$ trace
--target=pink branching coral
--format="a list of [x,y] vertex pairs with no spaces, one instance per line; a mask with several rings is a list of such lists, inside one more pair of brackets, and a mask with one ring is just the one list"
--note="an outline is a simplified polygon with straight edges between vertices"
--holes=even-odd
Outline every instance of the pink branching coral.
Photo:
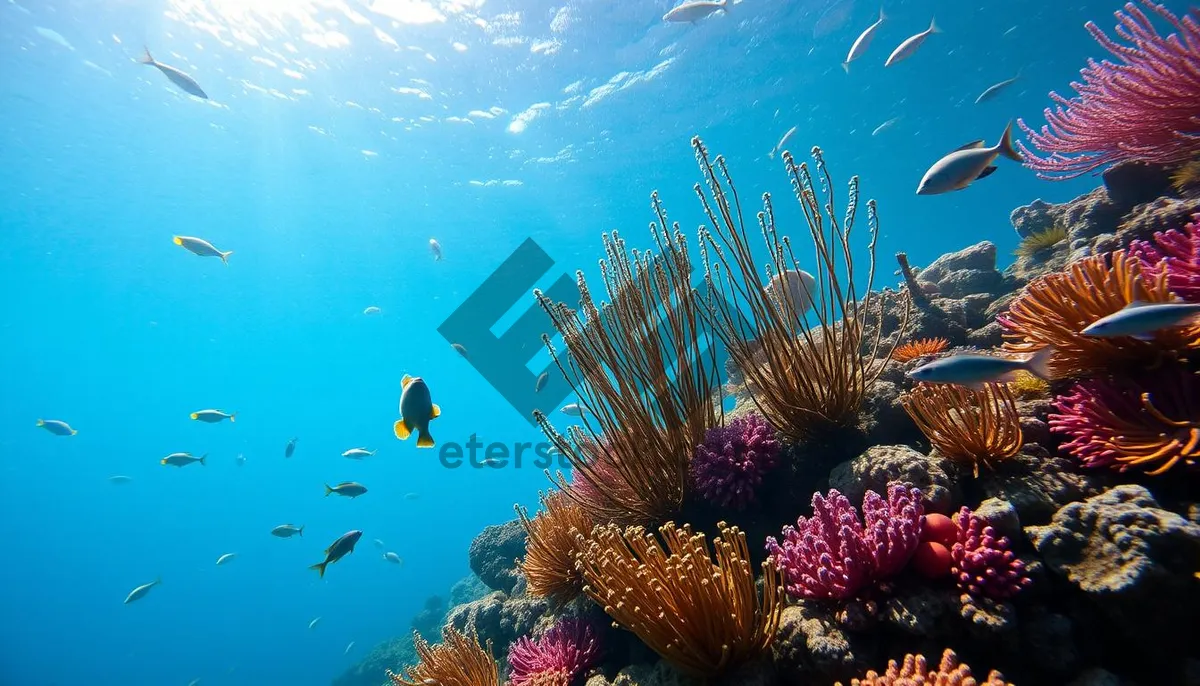
[[959,530],[957,543],[951,549],[953,564],[952,571],[961,590],[973,596],[1002,600],[1011,598],[1031,582],[1024,565],[1009,549],[1010,543],[1007,537],[997,537],[994,529],[965,506],[953,518]]
[[1189,160],[1200,154],[1200,21],[1195,13],[1180,18],[1152,0],[1141,0],[1141,5],[1171,25],[1177,32],[1165,37],[1159,35],[1149,17],[1131,1],[1115,14],[1118,22],[1116,32],[1129,46],[1112,40],[1091,21],[1084,25],[1096,41],[1118,59],[1117,63],[1091,60],[1081,74],[1084,83],[1071,82],[1078,96],[1069,100],[1053,92],[1049,95],[1057,105],[1056,111],[1045,109],[1046,124],[1040,133],[1018,120],[1034,146],[1048,156],[1041,158],[1019,143],[1027,165],[1044,178],[1068,179],[1127,159],[1166,165]]
[[1086,467],[1107,467],[1121,472],[1133,469],[1147,470],[1150,475],[1159,475],[1178,465],[1195,468],[1200,464],[1200,377],[1193,373],[1177,369],[1169,369],[1140,379],[1125,378],[1120,380],[1096,379],[1080,382],[1054,402],[1057,412],[1049,415],[1050,430],[1070,439],[1059,448],[1076,458]]
[[570,618],[562,620],[536,641],[526,636],[519,638],[512,644],[508,657],[510,686],[570,686],[587,670],[595,665],[600,655],[600,648],[595,631],[591,625],[580,619]]
[[1196,213],[1182,231],[1172,230],[1154,233],[1153,241],[1133,241],[1128,251],[1140,260],[1146,273],[1156,275],[1161,270],[1166,270],[1168,290],[1187,302],[1200,302],[1200,213]]
[[691,466],[694,484],[698,494],[706,500],[720,506],[740,510],[753,502],[764,475],[776,466],[781,447],[771,426],[760,415],[749,415],[732,420],[726,426],[710,428],[707,432],[703,444],[697,447]]
[[[853,679],[850,686],[1011,686],[998,671],[992,670],[985,680],[981,681],[972,676],[970,667],[961,663],[953,651],[948,648],[944,652],[939,665],[932,669],[923,655],[906,654],[902,663],[891,660],[885,673],[879,674],[870,670],[863,679]],[[835,686],[842,686],[840,682]]]
[[923,512],[920,490],[897,482],[888,483],[888,500],[869,490],[865,494],[862,508],[865,526],[860,521],[858,513],[846,497],[832,488],[826,497],[817,492],[812,499],[813,514],[811,518],[799,517],[795,527],[788,526],[783,529],[783,543],[770,536],[766,545],[770,563],[776,565],[784,577],[785,590],[793,597],[846,599],[901,571],[911,558],[920,540]]

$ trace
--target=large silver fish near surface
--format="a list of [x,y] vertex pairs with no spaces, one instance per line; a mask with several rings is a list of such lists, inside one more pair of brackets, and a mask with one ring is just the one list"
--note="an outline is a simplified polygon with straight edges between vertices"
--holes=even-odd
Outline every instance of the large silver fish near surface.
[[692,23],[705,18],[718,11],[727,11],[730,0],[690,0],[669,10],[662,18],[664,22],[679,23]]
[[975,180],[989,176],[996,168],[992,163],[1001,155],[1018,162],[1024,161],[1013,145],[1011,133],[1013,124],[1010,121],[999,141],[994,147],[985,148],[982,140],[973,141],[948,154],[936,162],[926,173],[919,184],[916,195],[931,195],[964,189]]
[[208,99],[207,94],[191,76],[172,66],[161,63],[155,60],[147,48],[145,48],[144,56],[139,59],[140,63],[157,68],[161,72],[174,84],[182,90],[193,96],[204,99]]

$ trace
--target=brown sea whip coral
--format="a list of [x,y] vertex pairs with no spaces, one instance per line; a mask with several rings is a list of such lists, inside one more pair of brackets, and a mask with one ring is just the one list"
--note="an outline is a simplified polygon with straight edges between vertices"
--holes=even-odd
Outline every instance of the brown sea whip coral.
[[1151,475],[1161,474],[1177,466],[1195,468],[1200,462],[1200,378],[1195,373],[1179,369],[1167,369],[1148,377],[1115,380],[1095,379],[1081,382],[1055,401],[1056,413],[1050,415],[1049,424],[1052,431],[1069,439],[1060,448],[1088,467],[1108,467],[1119,471],[1144,470]]
[[[866,201],[869,262],[865,270],[855,262],[850,239],[859,210],[858,178],[852,177],[844,217],[838,218],[832,182],[819,148],[813,148],[814,171],[785,152],[783,158],[793,191],[802,211],[811,243],[815,293],[806,293],[814,308],[809,312],[793,297],[779,297],[770,286],[771,278],[802,271],[790,238],[780,233],[770,195],[764,194],[756,225],[768,254],[767,269],[761,269],[761,254],[753,246],[737,192],[723,157],[711,157],[702,142],[696,137],[691,141],[708,190],[698,183],[695,189],[710,223],[699,235],[709,293],[720,295],[707,301],[714,327],[746,379],[755,405],[771,425],[791,440],[802,440],[824,429],[852,426],[863,401],[894,351],[895,343],[883,345],[881,296],[873,290],[878,222],[874,200]],[[901,331],[907,321],[910,302],[906,297]]]
[[1050,366],[1056,378],[1082,376],[1121,369],[1144,369],[1187,350],[1200,347],[1200,331],[1195,327],[1179,327],[1158,332],[1152,340],[1144,341],[1128,337],[1106,338],[1086,336],[1080,333],[1087,326],[1137,300],[1145,302],[1169,302],[1175,299],[1168,289],[1167,274],[1144,269],[1139,260],[1120,250],[1107,255],[1092,256],[1073,263],[1066,271],[1043,276],[1029,284],[997,319],[1004,329],[1004,349],[1019,353],[1033,353],[1049,346],[1055,349]]
[[527,533],[526,554],[519,568],[526,578],[528,593],[534,596],[548,597],[558,602],[569,602],[582,592],[583,580],[575,565],[577,535],[588,535],[594,523],[582,507],[561,492],[553,492],[542,496],[542,510],[531,520],[524,508],[516,507],[522,525]]
[[778,627],[782,605],[776,569],[764,563],[761,602],[743,532],[722,522],[719,537],[713,540],[711,555],[704,534],[693,534],[689,527],[665,523],[658,531],[665,546],[641,526],[623,531],[615,525],[597,526],[589,540],[581,543],[580,567],[587,582],[584,591],[618,623],[638,636],[645,644],[682,671],[710,678],[761,654],[768,647]]
[[443,643],[431,646],[419,634],[414,632],[414,646],[420,662],[416,665],[405,669],[402,675],[387,671],[387,676],[395,686],[428,686],[433,683],[442,686],[500,686],[498,664],[491,656],[492,642],[487,642],[486,648],[480,645],[475,637],[465,635],[448,626],[443,629]]
[[1149,17],[1131,1],[1116,13],[1118,37],[1130,44],[1126,46],[1107,37],[1092,21],[1084,25],[1096,41],[1117,58],[1117,62],[1090,60],[1081,74],[1083,81],[1070,84],[1079,95],[1069,100],[1053,92],[1049,95],[1057,105],[1056,111],[1045,110],[1046,124],[1039,133],[1019,120],[1031,143],[1048,156],[1040,157],[1019,143],[1026,164],[1044,178],[1068,179],[1127,159],[1166,165],[1186,161],[1200,155],[1200,19],[1195,8],[1180,18],[1152,0],[1141,0],[1141,5],[1173,27],[1177,32],[1166,37],[1159,35]]
[[932,445],[944,456],[973,466],[974,474],[978,477],[980,465],[990,466],[995,462],[1012,457],[1020,451],[1023,440],[1019,414],[1013,394],[1006,384],[989,384],[977,391],[957,385],[919,383],[913,390],[900,397],[903,407]]

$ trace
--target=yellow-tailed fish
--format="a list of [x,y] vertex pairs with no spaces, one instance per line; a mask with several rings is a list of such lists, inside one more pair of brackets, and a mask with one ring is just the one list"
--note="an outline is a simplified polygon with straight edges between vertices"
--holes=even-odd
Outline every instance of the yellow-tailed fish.
[[[336,562],[348,554],[352,553],[356,544],[363,534],[362,530],[352,530],[339,537],[325,552],[326,558],[321,562],[313,565],[309,568],[317,570],[322,578],[328,565]],[[319,617],[310,624],[310,630],[315,625]]]
[[406,440],[414,430],[418,433],[417,448],[433,448],[435,442],[429,431],[429,422],[441,414],[440,408],[432,402],[429,389],[422,378],[405,375],[402,380],[402,392],[399,407],[401,418],[394,423],[394,434],[400,440]]
[[211,409],[207,409],[191,413],[189,417],[193,420],[209,423],[217,423],[227,419],[231,422],[235,422],[236,418],[236,413],[226,413],[219,410]]
[[228,266],[228,257],[233,254],[233,251],[221,251],[207,241],[196,237],[178,236],[174,236],[173,241],[176,245],[180,246],[198,256],[212,256],[219,257]]

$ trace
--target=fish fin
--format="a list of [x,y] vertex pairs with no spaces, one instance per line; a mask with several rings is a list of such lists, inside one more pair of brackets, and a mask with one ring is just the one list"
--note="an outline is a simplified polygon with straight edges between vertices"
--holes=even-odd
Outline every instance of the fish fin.
[[237,413],[236,412],[231,414],[229,418],[231,423],[235,422]]
[[220,253],[220,257],[225,265],[228,266],[228,257],[232,255],[234,251],[229,251]]
[[411,435],[411,430],[403,418],[394,423],[394,434],[398,440],[405,440]]
[[430,448],[434,447],[435,443],[434,439],[428,431],[428,429],[418,430],[417,448]]
[[199,416],[200,415],[196,412],[192,412],[194,413],[190,413],[190,418],[193,420],[198,420]]
[[886,20],[887,17],[886,17],[883,6],[881,6],[879,16],[879,20],[878,18],[877,23],[880,23]]
[[45,422],[44,420],[39,418],[36,425],[37,427],[41,427],[45,426]]
[[441,408],[436,404],[432,404],[432,410],[431,419],[441,416]]
[[403,389],[405,388],[412,382],[413,378],[410,374],[405,374],[402,378],[401,384]]
[[1052,374],[1049,366],[1054,353],[1054,347],[1047,347],[1038,351],[1028,358],[1025,363],[1027,371],[1044,380],[1051,380]]
[[318,571],[322,579],[328,562],[323,562],[316,564],[310,566],[309,569],[314,569]]
[[334,492],[334,489],[332,488],[327,484],[324,485],[325,489],[325,495],[326,497]]
[[168,465],[168,459],[166,458],[164,458],[160,460],[160,464],[164,466]]
[[1024,161],[1020,154],[1014,147],[1012,136],[1012,128],[1013,124],[1010,120],[1003,133],[1000,142],[996,145],[1000,154],[1008,158],[1017,162],[1022,162]]
[[202,466],[206,466],[206,462],[207,454],[203,454],[199,459],[199,461]]
[[183,246],[184,244],[182,237],[177,236],[173,236],[173,243],[179,246]]
[[932,34],[938,34],[943,32],[936,24],[935,18],[931,17],[931,22],[929,27],[926,32]]
[[985,141],[981,139],[967,143],[961,146],[950,152],[952,153],[957,152],[965,150],[975,149],[984,147]]
[[[847,61],[841,63],[841,65],[845,73],[848,74],[850,73],[850,63]],[[769,155],[769,156],[773,158],[773,155]]]
[[79,430],[71,429],[71,434],[69,434],[73,436],[75,435],[79,432],[77,431]]
[[150,52],[147,47],[144,46],[144,55],[137,60],[142,64],[149,65],[153,65],[156,63]]
[[998,167],[994,165],[990,165],[982,170],[979,175],[975,177],[975,180],[983,179],[990,175],[996,171]]
[[303,536],[303,531],[305,527],[302,525],[298,530],[298,535]]

